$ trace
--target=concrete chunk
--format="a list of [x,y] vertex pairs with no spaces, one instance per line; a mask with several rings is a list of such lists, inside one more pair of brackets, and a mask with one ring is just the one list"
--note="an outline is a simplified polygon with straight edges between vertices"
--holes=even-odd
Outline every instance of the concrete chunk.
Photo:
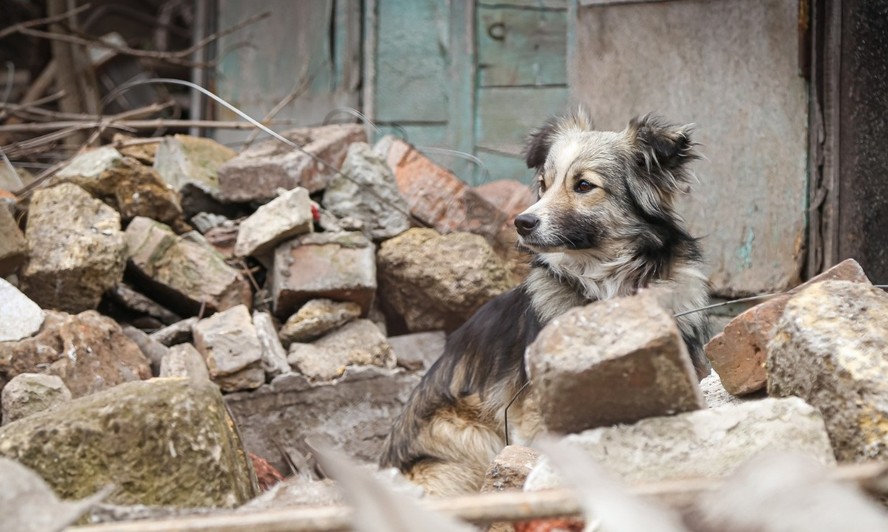
[[351,301],[360,305],[364,316],[369,311],[377,286],[376,273],[375,246],[360,233],[354,232],[320,233],[304,236],[280,245],[275,251],[271,288],[274,312],[280,319],[289,316],[304,303],[312,299],[325,298],[340,301]]
[[312,341],[360,316],[362,308],[355,302],[339,302],[326,299],[314,299],[307,302],[294,314],[290,316],[282,327],[279,334],[282,342],[287,347],[294,342],[301,342]]
[[249,283],[239,272],[225,263],[223,257],[198,237],[178,236],[167,226],[144,217],[137,217],[128,225],[126,232],[127,251],[130,264],[148,293],[158,301],[181,315],[196,315],[204,305],[206,311],[224,310],[241,304],[250,305],[252,297]]
[[852,259],[847,259],[789,292],[766,301],[742,313],[729,322],[722,333],[714,337],[705,347],[705,353],[718,373],[726,390],[735,395],[742,395],[764,389],[766,385],[765,363],[768,353],[767,345],[789,299],[795,294],[813,284],[827,280],[844,280],[867,284],[871,284],[859,264]]
[[209,381],[210,378],[206,363],[202,355],[190,344],[185,343],[171,346],[160,362],[160,367],[159,376],[163,378],[168,377],[180,377],[192,379]]
[[217,172],[220,166],[238,154],[229,148],[210,139],[178,134],[170,136],[164,136],[158,145],[153,164],[154,168],[163,179],[176,190],[181,191],[190,186],[195,187],[214,197],[218,197],[219,189]]
[[253,256],[261,256],[273,250],[279,243],[298,235],[311,232],[313,221],[311,201],[307,190],[300,187],[285,192],[268,203],[259,207],[253,214],[241,222],[235,246],[235,254],[240,257]]
[[44,321],[45,317],[43,310],[15,287],[0,277],[0,342],[17,341],[35,334],[40,328]]
[[344,373],[347,366],[360,365],[372,365],[388,368],[395,367],[395,359],[392,350],[385,337],[371,320],[361,319],[352,322],[311,344],[291,343],[287,361],[299,372],[315,380],[331,380],[340,376]]
[[514,445],[509,445],[504,448],[494,459],[487,471],[480,492],[521,491],[528,476],[541,457],[535,449]]
[[574,432],[605,425],[633,422],[647,417],[680,413],[705,407],[693,366],[680,333],[671,315],[658,305],[653,293],[596,302],[570,311],[550,322],[528,349],[526,362],[532,390],[540,409],[543,426],[551,432]]
[[122,280],[125,264],[126,242],[120,228],[120,217],[118,213],[74,184],[63,184],[52,188],[35,190],[31,201],[26,232],[29,248],[29,261],[22,271],[22,291],[43,308],[61,310],[74,313],[96,308],[103,293],[118,284]]
[[0,207],[0,239],[0,277],[14,273],[25,260],[27,256],[27,243],[25,238],[14,218],[13,214],[5,208]]
[[254,311],[252,316],[253,322],[262,350],[262,366],[266,374],[271,378],[291,371],[287,359],[287,354],[281,342],[275,329],[272,316],[266,312],[262,312]]
[[302,151],[294,149],[274,139],[255,144],[218,168],[218,176],[221,196],[228,201],[241,202],[257,201],[266,202],[277,196],[277,189],[282,188],[286,190],[302,187],[313,193],[324,189],[341,166],[351,142],[366,142],[366,134],[362,125],[349,124],[297,129],[284,132],[284,136],[302,147],[306,151],[329,163],[332,167],[317,162]]
[[391,344],[399,366],[412,370],[427,370],[443,354],[446,342],[446,333],[442,331],[430,331],[397,336],[388,338],[389,343]]
[[[782,399],[769,398],[671,416],[645,419],[634,424],[598,428],[564,437],[564,441],[583,450],[588,457],[601,463],[628,482],[638,483],[695,478],[720,478],[733,472],[745,461],[765,450],[794,451],[810,457],[824,465],[833,465],[835,461],[823,420],[818,411],[801,399],[793,397]],[[529,476],[525,489],[534,490],[556,487],[561,481],[546,461],[542,461]]]
[[888,294],[874,287],[846,281],[826,281],[811,286],[795,295],[787,304],[769,345],[770,356],[767,363],[769,394],[779,396],[795,395],[805,399],[822,412],[837,458],[841,461],[864,461],[888,458]]
[[197,322],[193,327],[194,345],[205,359],[212,379],[234,374],[261,360],[262,348],[249,312],[246,306],[240,305]]
[[59,376],[52,375],[29,373],[18,374],[2,388],[2,421],[4,425],[14,421],[42,411],[56,405],[72,400],[72,394]]

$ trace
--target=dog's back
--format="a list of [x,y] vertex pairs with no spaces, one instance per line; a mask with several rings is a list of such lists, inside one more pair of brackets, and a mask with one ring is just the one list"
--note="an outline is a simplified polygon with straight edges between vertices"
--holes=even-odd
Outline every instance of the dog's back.
[[[545,323],[573,307],[602,299],[633,294],[642,287],[666,287],[672,298],[665,303],[675,314],[707,304],[708,286],[700,270],[699,243],[685,231],[680,217],[673,210],[674,197],[690,179],[687,163],[696,158],[687,127],[670,126],[650,117],[633,120],[624,132],[593,132],[586,117],[576,116],[550,122],[530,138],[526,163],[537,170],[540,200],[516,219],[521,245],[535,254],[531,271],[523,285],[486,303],[472,318],[449,336],[444,353],[423,378],[387,438],[380,465],[396,467],[433,495],[449,495],[478,490],[488,465],[510,437],[514,443],[527,443],[539,429],[538,416],[526,388],[525,351]],[[708,334],[708,322],[703,312],[679,316],[676,320],[700,377],[708,372],[702,348]],[[504,422],[508,406],[509,427]]]

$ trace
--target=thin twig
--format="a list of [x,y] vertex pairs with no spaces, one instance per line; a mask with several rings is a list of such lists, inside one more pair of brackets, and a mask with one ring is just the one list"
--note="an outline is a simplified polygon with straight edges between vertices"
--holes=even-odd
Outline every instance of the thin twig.
[[19,33],[24,30],[37,26],[60,22],[67,20],[71,17],[80,13],[90,8],[91,4],[85,4],[63,13],[45,18],[35,19],[15,24],[0,30],[0,40],[14,33]]
[[[235,121],[195,120],[179,119],[144,119],[138,120],[96,119],[95,117],[91,120],[81,121],[62,121],[39,123],[19,124],[0,126],[0,133],[33,133],[45,131],[52,131],[67,128],[87,129],[97,127],[114,127],[122,129],[141,130],[160,128],[182,128],[193,127],[227,129],[253,129],[253,125],[245,122]],[[271,125],[295,125],[295,120],[272,121]]]

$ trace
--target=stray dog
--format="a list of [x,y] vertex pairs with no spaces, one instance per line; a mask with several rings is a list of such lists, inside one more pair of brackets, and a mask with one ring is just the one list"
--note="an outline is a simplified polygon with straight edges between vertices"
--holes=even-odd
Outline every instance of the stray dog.
[[[534,254],[529,275],[521,286],[501,295],[482,306],[471,319],[449,336],[444,352],[415,389],[385,443],[380,466],[399,468],[409,479],[423,486],[430,495],[451,495],[479,490],[486,468],[506,442],[529,443],[539,430],[539,415],[524,388],[528,381],[523,353],[546,323],[573,307],[604,299],[630,295],[645,287],[665,287],[671,294],[671,310],[676,313],[708,304],[708,282],[700,270],[701,254],[697,240],[689,235],[673,208],[677,195],[687,191],[692,175],[688,165],[697,158],[689,126],[674,126],[650,116],[633,119],[622,132],[593,131],[589,118],[581,111],[575,115],[551,120],[531,135],[525,151],[527,167],[535,169],[538,201],[515,219],[520,245]],[[706,315],[699,312],[675,318],[700,379],[709,372],[702,349],[709,333]],[[503,414],[509,403],[508,439]]]

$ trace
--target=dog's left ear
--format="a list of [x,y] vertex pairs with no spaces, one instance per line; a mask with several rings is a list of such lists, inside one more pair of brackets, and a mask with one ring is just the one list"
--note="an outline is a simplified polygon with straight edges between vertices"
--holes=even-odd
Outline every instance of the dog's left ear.
[[531,133],[527,139],[524,150],[525,161],[528,168],[538,170],[544,165],[553,142],[553,138],[558,127],[559,118],[551,118],[542,126]]
[[692,126],[678,126],[669,124],[657,117],[648,115],[630,120],[627,132],[636,149],[636,162],[651,172],[666,171],[673,180],[687,182],[688,175],[679,171],[683,166],[700,157],[694,150],[695,143],[691,139]]

